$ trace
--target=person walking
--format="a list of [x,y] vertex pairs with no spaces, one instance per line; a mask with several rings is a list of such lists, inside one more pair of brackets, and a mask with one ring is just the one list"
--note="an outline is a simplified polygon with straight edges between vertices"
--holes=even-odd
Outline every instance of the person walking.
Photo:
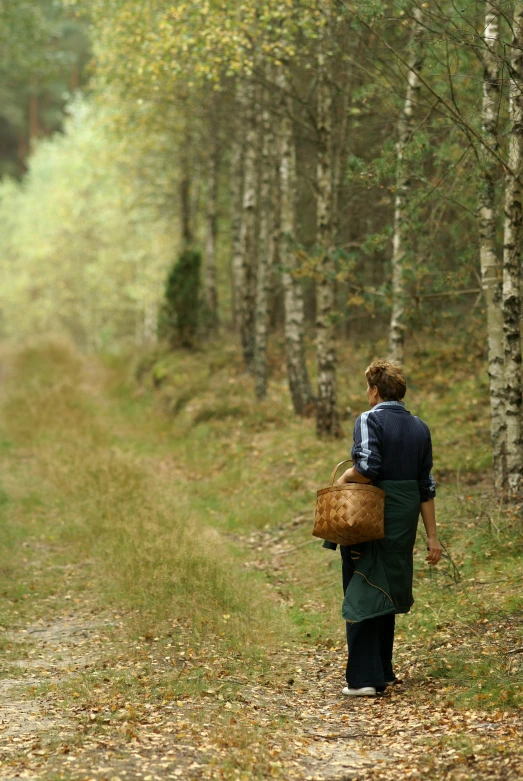
[[[413,551],[420,511],[427,536],[427,562],[437,564],[441,557],[442,549],[437,537],[435,509],[435,482],[431,474],[432,450],[430,431],[426,423],[406,410],[403,400],[407,387],[403,371],[397,364],[384,360],[375,360],[365,371],[369,409],[357,418],[354,430],[354,442],[351,453],[354,464],[337,481],[341,484],[352,482],[371,483],[385,491],[385,539],[348,546],[340,545],[344,596],[342,614],[346,622],[348,657],[344,696],[374,696],[396,682],[392,662],[396,613],[408,613],[414,601],[412,593],[413,569]],[[324,548],[337,549],[334,543],[324,542]]]

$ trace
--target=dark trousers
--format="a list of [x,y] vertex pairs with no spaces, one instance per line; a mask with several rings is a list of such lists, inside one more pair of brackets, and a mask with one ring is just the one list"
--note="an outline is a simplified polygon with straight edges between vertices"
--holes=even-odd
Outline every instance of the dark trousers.
[[[395,614],[390,614],[373,618],[352,624],[346,621],[346,630],[348,649],[348,660],[346,670],[346,678],[349,688],[359,688],[367,686],[373,686],[379,691],[384,691],[386,682],[392,682],[395,678],[392,666],[392,659],[395,623]],[[351,548],[346,546],[340,546],[342,558],[342,566],[343,586],[344,594],[354,573],[355,565],[351,557]]]

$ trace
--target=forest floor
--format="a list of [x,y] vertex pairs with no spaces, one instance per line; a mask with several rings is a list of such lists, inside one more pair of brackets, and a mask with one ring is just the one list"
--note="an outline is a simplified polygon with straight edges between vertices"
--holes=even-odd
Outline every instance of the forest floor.
[[[293,464],[280,465],[298,447],[312,463],[325,453],[329,466],[341,445],[316,446],[308,423],[261,425],[259,417],[235,437],[246,472],[228,474],[231,452],[219,459],[234,437],[227,415],[218,416],[212,432],[216,442],[207,454],[201,444],[209,437],[204,394],[188,413],[201,423],[166,432],[165,413],[155,414],[149,395],[130,399],[115,380],[118,372],[97,362],[85,364],[59,345],[4,357],[7,386],[3,399],[2,488],[0,503],[5,531],[1,554],[0,778],[57,779],[269,779],[392,781],[425,777],[453,781],[513,780],[523,777],[521,674],[523,616],[519,597],[522,575],[520,542],[512,527],[518,510],[487,510],[484,484],[469,479],[442,487],[440,502],[448,556],[438,575],[430,575],[421,550],[416,552],[416,606],[409,616],[400,617],[395,664],[401,683],[377,698],[346,699],[341,695],[346,651],[339,612],[341,588],[338,557],[311,541],[307,494],[322,476],[287,475]],[[254,486],[259,471],[271,489],[250,500],[250,518],[237,485]]]

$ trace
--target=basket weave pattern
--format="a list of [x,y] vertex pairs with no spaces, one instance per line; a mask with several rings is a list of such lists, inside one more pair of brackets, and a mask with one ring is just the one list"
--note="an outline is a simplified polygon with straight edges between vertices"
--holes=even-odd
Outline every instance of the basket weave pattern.
[[312,534],[317,537],[342,545],[351,545],[372,540],[384,538],[384,505],[385,493],[380,489],[369,484],[357,483],[350,483],[342,485],[333,485],[335,473],[341,464],[334,471],[330,486],[317,491],[317,499],[314,526]]

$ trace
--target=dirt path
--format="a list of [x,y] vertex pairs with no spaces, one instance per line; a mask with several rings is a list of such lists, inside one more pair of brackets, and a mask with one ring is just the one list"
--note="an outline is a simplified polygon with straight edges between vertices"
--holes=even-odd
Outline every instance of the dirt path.
[[[28,627],[16,638],[31,658],[21,660],[22,676],[3,680],[0,690],[1,753],[0,778],[44,778],[49,777],[111,779],[215,778],[216,765],[234,746],[227,747],[227,725],[213,735],[212,725],[218,715],[225,713],[234,721],[243,718],[274,725],[275,716],[289,721],[285,729],[274,729],[267,770],[272,777],[327,780],[420,778],[430,771],[431,777],[459,781],[467,779],[520,779],[522,770],[521,757],[514,753],[521,738],[521,718],[513,715],[459,712],[444,703],[435,704],[436,686],[407,681],[380,698],[350,701],[340,697],[339,662],[341,649],[295,650],[296,680],[276,689],[246,682],[232,702],[220,700],[216,689],[200,700],[148,705],[146,701],[132,712],[129,704],[119,703],[124,717],[111,725],[115,712],[111,706],[76,709],[72,703],[58,702],[52,687],[69,676],[78,684],[78,671],[104,669],[103,648],[113,641],[109,619],[76,612],[41,627]],[[46,684],[48,691],[34,692]]]
[[[180,745],[178,706],[166,703],[160,710],[144,701],[140,710],[123,698],[111,697],[104,707],[99,707],[104,698],[95,695],[97,677],[102,685],[117,668],[121,639],[117,636],[122,625],[120,616],[101,613],[84,606],[48,621],[22,627],[9,633],[9,640],[16,645],[20,658],[12,660],[0,684],[0,778],[91,778],[95,779],[138,778],[170,778],[189,777],[201,766],[194,761],[199,754],[198,750]],[[92,703],[85,705],[86,689],[92,690]],[[174,709],[177,718],[170,719]]]
[[[521,739],[523,728],[521,714],[505,712],[489,713],[457,710],[436,682],[425,681],[416,666],[406,669],[406,655],[398,657],[399,670],[405,670],[404,682],[379,698],[351,700],[341,697],[343,647],[309,646],[280,649],[271,660],[271,667],[294,671],[292,677],[272,676],[251,680],[247,671],[233,681],[225,674],[197,696],[158,699],[150,695],[157,679],[172,666],[189,676],[213,657],[212,641],[174,656],[166,656],[166,637],[146,638],[131,651],[125,638],[124,617],[94,607],[86,600],[54,615],[51,620],[21,625],[7,637],[18,653],[8,661],[0,686],[0,778],[55,779],[94,779],[98,781],[139,778],[148,781],[159,779],[274,778],[327,781],[399,779],[428,777],[453,781],[513,780],[522,778]],[[288,545],[266,534],[275,571],[281,572]],[[126,684],[143,677],[142,696],[126,695]],[[175,623],[168,636],[183,637],[186,628]],[[262,535],[249,540],[258,549]]]
[[[519,779],[523,777],[523,753],[520,745],[523,732],[523,714],[512,710],[492,712],[458,709],[452,700],[452,688],[426,677],[423,660],[429,649],[419,649],[414,656],[409,648],[399,646],[395,654],[396,668],[402,678],[400,685],[390,687],[384,695],[373,698],[345,698],[341,694],[346,646],[332,648],[318,647],[311,653],[310,647],[294,649],[296,680],[291,680],[284,700],[295,707],[294,746],[285,753],[283,776],[309,780],[332,781],[355,778],[361,781],[430,777],[455,781],[478,781],[482,779]],[[303,520],[299,518],[278,528],[252,533],[242,540],[251,553],[245,565],[266,572],[273,584],[275,599],[286,601],[286,583],[296,578],[290,555],[307,542],[292,546],[290,531]],[[477,639],[478,653],[489,644],[489,638]],[[271,697],[271,707],[276,707],[277,698]],[[457,644],[461,641],[457,636],[451,642]]]
[[45,755],[41,743],[41,737],[47,738],[51,732],[64,742],[70,742],[74,734],[75,726],[68,715],[58,705],[51,694],[57,684],[96,664],[95,647],[101,643],[107,624],[102,618],[87,612],[76,611],[61,616],[47,623],[41,622],[8,632],[8,640],[16,645],[20,658],[11,659],[0,685],[0,755],[2,762],[0,766],[0,776],[10,776],[10,759],[23,754],[29,758]]

